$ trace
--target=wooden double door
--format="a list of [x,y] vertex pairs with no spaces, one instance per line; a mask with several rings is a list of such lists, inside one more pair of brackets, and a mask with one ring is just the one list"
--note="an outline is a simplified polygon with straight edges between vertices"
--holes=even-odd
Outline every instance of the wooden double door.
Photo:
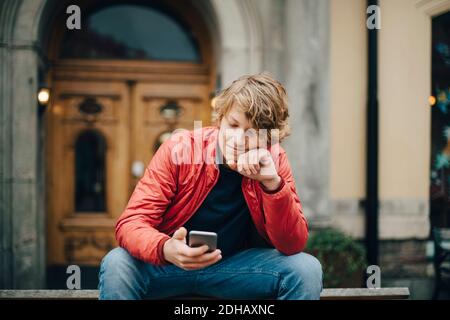
[[159,73],[152,72],[150,76],[127,80],[127,75],[117,68],[109,74],[107,68],[96,74],[89,74],[89,65],[84,73],[74,75],[67,67],[61,66],[54,74],[52,85],[52,99],[46,118],[47,192],[47,256],[48,266],[73,264],[97,266],[105,254],[117,245],[114,235],[114,227],[118,217],[122,213],[135,186],[158,147],[177,128],[192,129],[195,120],[209,126],[211,117],[210,97],[211,87],[208,74],[191,69],[192,77],[186,72]]

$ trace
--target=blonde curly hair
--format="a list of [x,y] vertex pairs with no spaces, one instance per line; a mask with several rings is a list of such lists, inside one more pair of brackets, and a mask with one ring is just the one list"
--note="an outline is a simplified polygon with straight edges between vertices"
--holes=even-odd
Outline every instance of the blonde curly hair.
[[215,125],[219,126],[222,119],[231,109],[235,104],[239,109],[243,111],[254,129],[267,129],[268,135],[268,141],[272,141],[272,133],[278,134],[275,141],[280,142],[290,134],[290,128],[288,124],[289,111],[288,110],[288,101],[286,91],[282,84],[265,72],[258,74],[241,76],[230,85],[219,93],[214,100],[213,108]]

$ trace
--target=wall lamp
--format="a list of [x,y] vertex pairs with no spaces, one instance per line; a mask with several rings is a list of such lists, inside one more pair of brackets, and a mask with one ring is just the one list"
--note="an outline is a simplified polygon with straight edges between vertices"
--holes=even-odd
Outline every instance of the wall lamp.
[[45,86],[41,86],[39,90],[37,96],[38,104],[39,104],[38,108],[38,112],[40,116],[44,113],[47,107],[50,100],[50,96],[51,92],[49,87]]

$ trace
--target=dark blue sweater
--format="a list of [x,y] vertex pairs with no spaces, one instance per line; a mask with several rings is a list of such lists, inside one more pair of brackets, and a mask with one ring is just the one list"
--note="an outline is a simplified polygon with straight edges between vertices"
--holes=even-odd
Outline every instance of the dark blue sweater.
[[184,226],[188,231],[195,230],[215,232],[218,234],[218,241],[217,246],[222,252],[224,258],[244,249],[246,245],[246,238],[252,223],[250,213],[241,189],[242,177],[239,173],[228,168],[224,164],[219,164],[220,171],[218,180],[201,205],[195,213],[187,222]]

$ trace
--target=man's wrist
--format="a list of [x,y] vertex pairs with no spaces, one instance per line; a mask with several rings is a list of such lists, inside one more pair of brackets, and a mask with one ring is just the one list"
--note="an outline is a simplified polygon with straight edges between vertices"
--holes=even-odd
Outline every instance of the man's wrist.
[[264,187],[267,191],[273,191],[279,188],[280,185],[282,180],[280,176],[278,176],[270,180],[263,181],[261,182]]
[[161,256],[163,264],[164,263],[168,263],[166,264],[172,263],[167,259],[168,257],[168,251],[171,249],[167,247],[170,246],[170,242],[171,238],[167,238],[169,239],[163,239],[162,242]]

